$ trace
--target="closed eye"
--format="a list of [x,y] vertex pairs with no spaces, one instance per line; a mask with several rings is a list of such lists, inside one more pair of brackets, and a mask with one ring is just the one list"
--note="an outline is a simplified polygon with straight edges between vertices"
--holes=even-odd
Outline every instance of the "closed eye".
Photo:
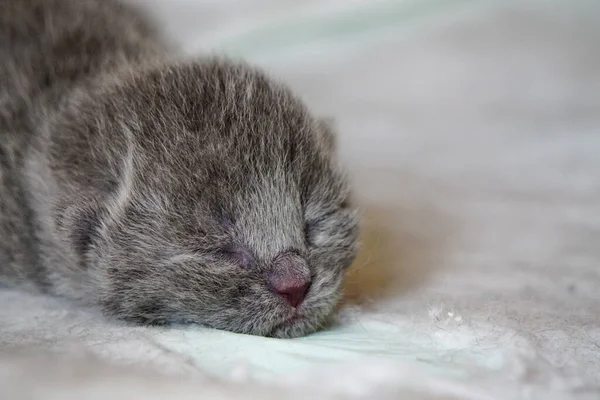
[[320,239],[334,235],[334,236],[347,229],[351,228],[355,220],[351,201],[345,200],[336,208],[325,212],[315,217],[309,219],[305,221],[304,229],[305,243],[309,246],[318,246]]
[[254,265],[255,261],[254,257],[251,252],[248,248],[242,245],[236,244],[230,244],[220,250],[220,255],[228,261],[232,262],[243,268],[250,268]]
[[333,217],[336,211],[332,211],[318,217],[305,222],[304,228],[305,242],[308,245],[315,245],[314,236],[321,226],[326,223],[329,219]]
[[350,198],[347,197],[340,203],[339,208],[342,210],[347,210],[352,207],[352,203],[350,199]]
[[311,233],[313,226],[308,222],[306,222],[304,228],[304,237],[306,245],[310,245],[312,241],[311,240]]

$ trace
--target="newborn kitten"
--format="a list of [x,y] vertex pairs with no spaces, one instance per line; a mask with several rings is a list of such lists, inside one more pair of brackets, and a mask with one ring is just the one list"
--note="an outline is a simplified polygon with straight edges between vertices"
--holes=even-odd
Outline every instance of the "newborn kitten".
[[281,337],[299,336],[317,330],[330,315],[339,296],[342,275],[355,257],[358,218],[349,201],[349,189],[334,157],[334,135],[326,123],[314,118],[289,90],[248,65],[216,59],[177,62],[151,24],[139,11],[113,0],[13,0],[0,2],[0,263],[0,283],[33,288],[101,307],[107,315],[144,324],[194,323],[235,332]]

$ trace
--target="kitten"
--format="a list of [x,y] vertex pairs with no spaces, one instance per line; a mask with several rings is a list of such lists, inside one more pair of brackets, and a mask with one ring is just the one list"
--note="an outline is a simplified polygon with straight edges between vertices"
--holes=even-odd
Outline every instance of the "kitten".
[[358,222],[343,170],[336,163],[334,134],[328,124],[312,116],[303,103],[284,86],[244,63],[212,58],[189,61],[178,60],[151,21],[138,10],[114,0],[13,0],[0,2],[0,250],[0,282],[6,285],[30,287],[102,308],[107,315],[142,324],[194,323],[235,332],[278,337],[292,337],[310,333],[323,325],[338,300],[343,273],[354,259],[357,246]]

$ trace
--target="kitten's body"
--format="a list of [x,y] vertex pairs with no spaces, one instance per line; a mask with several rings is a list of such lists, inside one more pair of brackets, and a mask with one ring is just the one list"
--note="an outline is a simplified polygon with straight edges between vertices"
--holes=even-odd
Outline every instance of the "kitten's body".
[[47,158],[36,149],[43,146],[44,135],[41,129],[46,120],[68,95],[79,86],[86,87],[95,77],[121,69],[131,62],[135,64],[167,54],[152,27],[134,11],[116,2],[47,0],[18,0],[0,2],[0,236],[0,272],[5,283],[34,284],[43,289],[49,285],[47,268],[60,269],[76,270],[71,266],[76,262],[69,246],[58,243],[48,226],[50,201],[56,188],[54,180],[43,171],[35,171],[34,163],[47,170]]
[[[288,90],[246,65],[216,60],[181,62],[174,60],[153,28],[139,13],[112,0],[17,0],[0,3],[0,256],[0,283],[36,288],[102,307],[107,313],[128,320],[153,323],[194,322],[223,329],[264,335],[293,336],[316,329],[331,311],[338,294],[341,276],[355,255],[356,222],[347,202],[348,190],[331,157],[332,136]],[[310,286],[301,306],[285,292],[296,284]]]

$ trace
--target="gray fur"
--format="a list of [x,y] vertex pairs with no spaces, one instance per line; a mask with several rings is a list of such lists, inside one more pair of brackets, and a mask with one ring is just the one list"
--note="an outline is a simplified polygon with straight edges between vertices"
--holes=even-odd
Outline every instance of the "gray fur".
[[[193,323],[237,332],[280,337],[300,336],[321,327],[338,300],[342,275],[354,258],[358,223],[349,201],[349,187],[335,160],[334,135],[329,124],[312,117],[304,105],[285,87],[244,63],[212,58],[178,62],[146,17],[132,8],[110,0],[13,0],[0,2],[0,250],[0,283],[45,291],[101,308],[109,315],[129,321],[152,324]],[[276,257],[290,252],[306,259],[313,280],[306,299],[297,312],[266,287]]]

